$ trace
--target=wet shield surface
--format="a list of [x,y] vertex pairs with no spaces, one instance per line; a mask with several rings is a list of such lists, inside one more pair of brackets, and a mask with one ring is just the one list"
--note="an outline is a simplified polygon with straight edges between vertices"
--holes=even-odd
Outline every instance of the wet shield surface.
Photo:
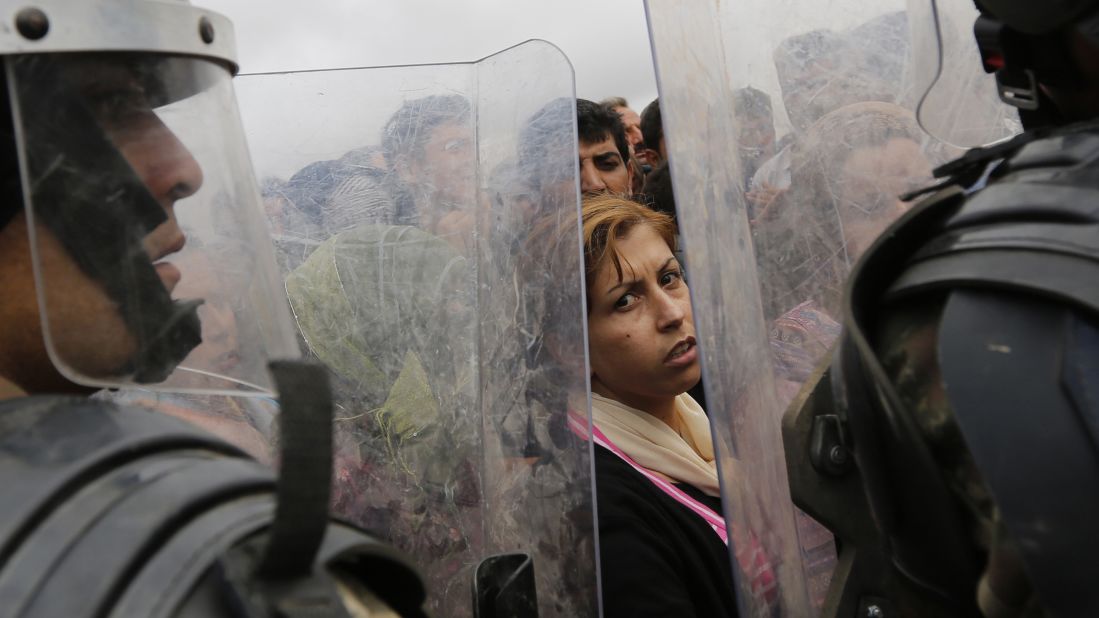
[[[702,356],[707,405],[722,461],[720,468],[742,615],[811,615],[825,607],[837,554],[829,532],[792,505],[780,429],[782,414],[818,365],[827,361],[839,328],[841,297],[848,271],[884,228],[910,206],[899,196],[932,183],[931,169],[963,152],[957,146],[1003,138],[1019,127],[998,105],[996,119],[979,126],[959,121],[962,83],[987,94],[987,82],[952,72],[934,73],[912,61],[927,43],[912,44],[912,31],[927,32],[928,7],[913,13],[902,0],[882,3],[851,0],[823,2],[774,1],[707,2],[648,2],[647,9],[659,84],[662,117]],[[778,588],[769,595],[754,581],[751,563],[740,558],[757,539],[775,567]],[[950,12],[950,50],[966,48],[961,38],[973,15]],[[953,142],[937,138],[921,128],[916,116],[922,100],[927,104],[921,116]],[[965,66],[980,68],[975,50]],[[980,107],[962,110],[984,119]],[[943,107],[958,97],[953,112]]]
[[[335,385],[337,430],[334,510],[409,552],[425,574],[433,614],[471,617],[475,608],[537,606],[540,616],[580,616],[597,614],[590,446],[566,429],[569,404],[586,411],[585,354],[582,309],[572,68],[559,50],[544,42],[530,42],[470,64],[381,68],[244,76],[237,82],[242,111],[289,299],[305,353],[329,365]],[[577,238],[563,257],[546,251],[563,234]],[[521,571],[508,575],[506,553]]]

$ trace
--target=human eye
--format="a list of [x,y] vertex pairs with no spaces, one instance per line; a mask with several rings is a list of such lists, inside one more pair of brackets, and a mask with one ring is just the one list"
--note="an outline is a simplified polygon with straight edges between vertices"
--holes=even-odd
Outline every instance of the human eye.
[[111,87],[106,87],[91,91],[87,94],[88,100],[95,116],[102,122],[110,126],[123,125],[131,119],[144,113],[152,111],[145,90],[138,85],[133,83]]
[[679,283],[683,281],[683,273],[677,266],[676,268],[670,269],[661,274],[660,281],[661,285],[665,287],[671,286]]
[[611,171],[616,170],[620,165],[620,160],[616,157],[609,157],[597,160],[597,166],[604,171]]
[[633,306],[638,300],[637,294],[627,293],[617,299],[613,307],[617,310],[624,310]]
[[443,150],[446,152],[458,152],[466,149],[469,140],[462,138],[457,138],[446,141],[443,146]]

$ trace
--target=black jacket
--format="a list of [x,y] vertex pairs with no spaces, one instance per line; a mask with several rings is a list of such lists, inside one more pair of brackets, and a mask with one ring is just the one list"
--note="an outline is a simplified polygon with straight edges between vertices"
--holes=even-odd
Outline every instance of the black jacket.
[[[595,446],[597,500],[604,618],[694,618],[733,617],[737,615],[732,569],[728,549],[715,532],[701,517],[669,496],[609,450]],[[708,496],[691,485],[677,484],[681,490],[720,513],[720,499]]]

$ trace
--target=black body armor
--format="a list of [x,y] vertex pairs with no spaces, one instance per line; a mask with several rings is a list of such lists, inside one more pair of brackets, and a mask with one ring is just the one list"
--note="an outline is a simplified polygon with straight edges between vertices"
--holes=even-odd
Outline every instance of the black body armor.
[[807,386],[784,418],[784,438],[794,501],[837,533],[841,559],[823,615],[863,615],[870,606],[886,615],[977,615],[976,590],[998,529],[1008,537],[1045,612],[1057,616],[1099,615],[1099,404],[1099,125],[1092,123],[1029,132],[1003,144],[974,151],[935,172],[948,179],[882,235],[853,272],[846,295],[844,332],[830,365],[820,367],[815,385]]
[[30,397],[0,403],[0,480],[5,496],[0,503],[0,605],[3,615],[23,618],[40,617],[327,616],[349,616],[348,606],[387,607],[402,616],[422,616],[423,588],[416,571],[399,553],[353,527],[322,519],[323,537],[309,567],[264,573],[264,555],[277,524],[276,474],[233,447],[188,424],[159,413],[80,398]]

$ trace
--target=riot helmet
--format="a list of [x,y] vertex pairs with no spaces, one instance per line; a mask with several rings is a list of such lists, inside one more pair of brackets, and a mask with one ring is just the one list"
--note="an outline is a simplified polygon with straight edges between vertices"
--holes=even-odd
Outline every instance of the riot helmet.
[[[140,384],[149,389],[241,395],[270,394],[273,387],[265,369],[267,360],[297,356],[292,327],[275,268],[230,81],[237,69],[232,26],[225,18],[182,2],[104,0],[90,3],[44,2],[10,6],[10,25],[0,37],[4,55],[6,135],[4,223],[25,219],[44,344],[55,370],[69,382],[95,388]],[[214,354],[202,353],[213,334],[203,332],[202,315],[215,310],[234,312],[236,350]],[[41,381],[41,375],[16,375],[16,383]],[[12,295],[31,291],[8,287]],[[58,390],[56,379],[43,390]]]
[[1036,35],[1047,34],[1070,25],[1080,25],[1089,21],[1099,4],[1093,0],[1060,0],[1039,5],[1023,0],[977,0],[976,4],[984,13],[997,18],[1006,25],[1021,33]]
[[[970,2],[958,0],[908,1],[912,19],[916,84],[922,98],[918,114],[923,125],[932,135],[962,146],[983,145],[1009,136],[1012,131],[1004,132],[1004,116],[977,104],[978,97],[991,86],[1002,103],[1017,109],[1024,128],[1053,126],[1089,118],[1095,106],[1093,90],[1097,69],[1090,60],[1099,41],[1099,4],[1086,1],[1066,1],[1040,7],[1025,2],[1007,1]],[[972,48],[975,41],[981,62],[975,65]],[[959,35],[966,27],[972,27],[972,35]],[[980,110],[964,117],[966,110]]]
[[[424,591],[413,567],[398,553],[350,526],[330,522],[327,512],[331,471],[331,403],[324,371],[292,360],[298,352],[230,82],[237,70],[232,26],[224,17],[180,1],[100,0],[79,3],[45,0],[28,4],[6,3],[0,37],[4,83],[0,118],[4,200],[0,207],[0,280],[5,288],[3,386],[36,394],[0,401],[0,474],[11,497],[0,510],[0,604],[13,616],[112,616],[301,615],[343,616],[389,610],[419,617]],[[136,386],[158,391],[245,396],[281,395],[281,477],[231,446],[179,420],[99,400],[40,395],[36,393]]]
[[977,3],[982,12],[974,27],[985,71],[995,75],[1001,99],[1006,103],[1020,109],[1021,117],[1028,128],[1087,119],[1094,104],[1087,104],[1094,96],[1081,100],[1081,95],[1091,90],[1095,81],[1095,68],[1090,60],[1099,41],[1099,3],[1078,2],[1059,2],[1042,13],[1021,2],[993,2]]

